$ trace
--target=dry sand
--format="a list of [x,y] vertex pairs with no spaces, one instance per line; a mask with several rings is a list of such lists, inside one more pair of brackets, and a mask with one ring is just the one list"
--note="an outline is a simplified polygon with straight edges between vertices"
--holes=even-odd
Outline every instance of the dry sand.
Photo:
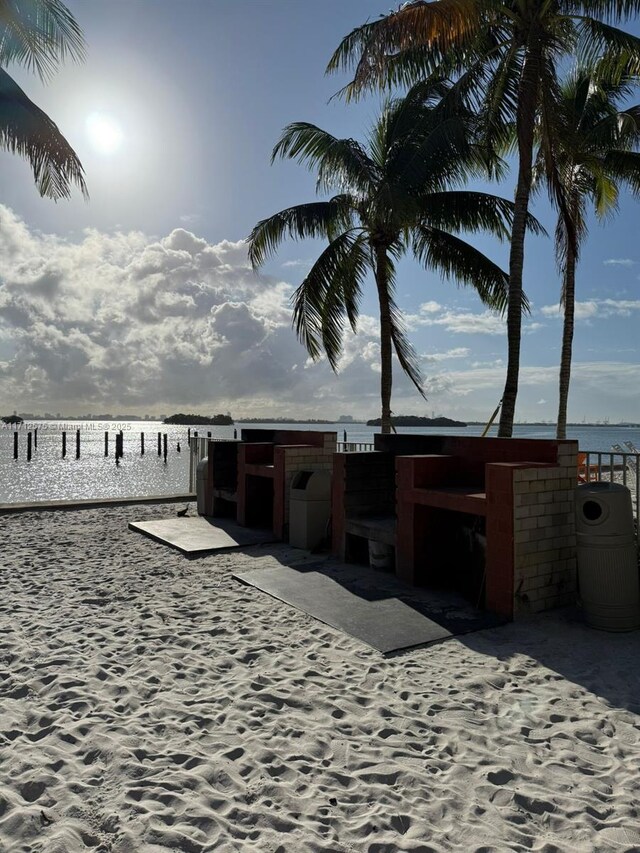
[[127,522],[175,514],[177,506],[137,507],[31,513],[0,518],[3,560],[0,606],[0,851],[129,853],[259,851],[263,853],[321,851],[597,851],[640,850],[640,634],[614,635],[590,631],[565,611],[387,658],[232,578],[230,571],[292,558],[287,547],[260,548],[191,560],[127,529]]

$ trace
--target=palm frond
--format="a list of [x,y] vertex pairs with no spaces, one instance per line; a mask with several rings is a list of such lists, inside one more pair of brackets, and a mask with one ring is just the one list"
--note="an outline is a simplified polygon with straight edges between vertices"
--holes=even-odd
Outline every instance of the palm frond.
[[0,65],[5,66],[14,62],[34,71],[43,79],[48,78],[67,57],[78,61],[84,59],[85,47],[82,32],[73,15],[61,0],[0,0]]
[[605,157],[604,164],[608,173],[619,180],[623,181],[635,195],[640,195],[640,154],[636,151],[610,150]]
[[293,324],[299,338],[313,359],[319,359],[324,349],[332,369],[336,370],[342,347],[345,317],[355,332],[362,283],[370,264],[370,257],[362,233],[356,230],[350,230],[335,238],[323,251],[302,283],[293,295]]
[[502,313],[508,305],[508,274],[481,252],[460,238],[435,228],[422,227],[415,230],[413,237],[413,248],[416,256],[426,268],[434,271],[459,284],[475,287],[483,303]]
[[[514,207],[514,203],[506,199],[486,193],[465,190],[457,191],[450,190],[446,192],[431,193],[424,198],[424,222],[432,227],[456,231],[463,230],[471,232],[487,231],[502,239],[510,238]],[[528,214],[527,225],[530,231],[539,235],[546,235],[545,229],[533,215]]]
[[637,75],[640,71],[640,37],[591,17],[583,17],[576,24],[580,44],[579,61],[586,66],[598,64],[602,76],[610,80],[622,80],[630,73]]
[[403,317],[394,300],[391,297],[389,301],[391,318],[391,336],[395,352],[403,372],[407,375],[422,397],[426,399],[426,395],[423,386],[423,380],[418,357],[406,334],[406,328]]
[[362,193],[369,192],[375,179],[375,168],[363,147],[354,139],[339,139],[312,124],[304,122],[298,122],[287,125],[272,152],[272,162],[278,157],[294,159],[310,168],[316,168],[318,172],[318,188],[323,191],[340,190],[348,189]]
[[260,267],[275,251],[286,236],[297,240],[309,238],[330,238],[352,226],[352,207],[353,201],[349,196],[341,195],[329,200],[290,207],[258,222],[247,239],[249,259],[254,268]]
[[[469,0],[415,0],[405,4],[398,10],[374,22],[370,22],[354,30],[344,38],[331,58],[327,68],[327,72],[355,68],[354,79],[345,92],[348,99],[356,97],[365,90],[375,86],[383,88],[391,82],[398,83],[398,76],[403,79],[407,67],[428,57],[421,48],[443,54],[448,48],[468,42],[477,28],[480,17],[478,4]],[[399,63],[393,63],[396,54],[403,54]],[[413,76],[412,82],[419,78]]]
[[[596,17],[606,21],[616,21],[625,20],[633,17],[640,13],[640,3],[636,0],[601,0],[580,0],[578,9],[582,15]],[[571,14],[575,14],[576,10],[575,4],[563,2],[563,12]]]
[[89,198],[82,165],[78,157],[57,126],[47,115],[30,100],[24,92],[4,70],[0,69],[0,145],[7,150],[25,157],[31,166],[37,188],[41,195],[55,200],[70,197],[72,184],[76,184],[85,198]]

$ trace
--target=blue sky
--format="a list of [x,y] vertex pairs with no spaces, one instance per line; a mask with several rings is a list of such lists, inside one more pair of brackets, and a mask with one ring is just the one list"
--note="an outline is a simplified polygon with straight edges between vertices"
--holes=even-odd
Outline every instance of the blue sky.
[[[288,242],[258,278],[248,268],[243,240],[258,220],[286,206],[314,198],[314,177],[294,162],[270,163],[270,152],[285,124],[299,119],[314,122],[338,136],[363,137],[381,102],[377,95],[353,106],[329,98],[348,78],[323,74],[328,58],[346,32],[389,9],[371,0],[308,2],[304,0],[128,0],[67,3],[85,32],[88,54],[85,64],[65,66],[46,86],[20,70],[12,69],[30,96],[57,122],[84,162],[91,199],[52,203],[38,197],[28,167],[16,157],[1,153],[0,266],[0,392],[8,410],[38,411],[231,411],[235,416],[273,414],[370,417],[378,415],[377,324],[372,290],[365,298],[360,333],[347,338],[340,374],[335,377],[325,363],[310,364],[290,327],[289,299],[320,245]],[[604,227],[593,222],[578,272],[578,307],[570,420],[640,420],[640,400],[637,393],[640,254],[637,202],[623,197],[618,216]],[[503,320],[485,312],[472,292],[443,281],[408,259],[399,266],[397,301],[406,314],[412,340],[422,360],[428,397],[425,404],[396,371],[393,411],[484,420],[493,411],[504,385],[506,330]],[[528,239],[524,283],[534,308],[524,327],[518,420],[554,420],[561,325],[557,309],[559,286],[551,239]],[[122,135],[118,149],[107,153],[86,128],[92,114]],[[508,248],[476,235],[469,240],[505,266]],[[552,234],[554,216],[544,198],[534,210]],[[514,174],[492,191],[512,197]]]

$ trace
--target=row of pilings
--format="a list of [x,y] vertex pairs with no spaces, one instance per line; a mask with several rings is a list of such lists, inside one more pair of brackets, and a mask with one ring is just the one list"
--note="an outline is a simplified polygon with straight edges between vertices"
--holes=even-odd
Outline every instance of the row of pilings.
[[[38,446],[38,428],[26,433],[26,460],[30,463]],[[118,431],[114,437],[114,458],[117,464],[124,455],[124,431]],[[168,453],[168,435],[157,432],[157,456],[162,457],[167,461]],[[61,431],[61,459],[67,458],[68,452],[68,431]],[[13,431],[13,459],[18,460],[20,456],[19,432]],[[76,429],[75,434],[75,459],[81,459],[81,429]],[[104,457],[109,457],[110,451],[110,432],[104,431]],[[139,450],[141,456],[145,456],[145,433],[141,431]],[[181,446],[179,440],[175,448],[177,452],[181,452]],[[190,443],[190,435],[186,442]],[[193,433],[196,438],[197,433]]]
[[[38,446],[38,427],[26,433],[26,460],[30,463]],[[114,458],[117,465],[124,456],[124,434],[121,430],[114,435]],[[157,457],[163,457],[166,464],[168,454],[168,433],[157,432]],[[20,454],[19,434],[16,429],[13,434],[13,459],[18,461]],[[75,434],[75,459],[81,459],[81,429],[76,429]],[[61,431],[61,458],[65,459],[67,455],[67,431]],[[110,457],[110,431],[104,431],[104,457]],[[145,456],[145,433],[141,431],[139,450],[140,456]],[[187,446],[190,446],[192,436],[191,427],[187,431]],[[176,445],[176,452],[181,453],[181,445],[179,440]],[[193,431],[193,438],[198,439],[198,431]],[[207,438],[212,438],[210,430],[207,434]],[[234,430],[234,438],[237,438],[237,430]]]

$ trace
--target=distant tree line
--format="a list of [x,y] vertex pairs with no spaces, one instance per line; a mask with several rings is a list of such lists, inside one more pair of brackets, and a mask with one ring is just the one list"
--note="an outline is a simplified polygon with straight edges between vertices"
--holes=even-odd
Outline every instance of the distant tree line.
[[218,414],[211,416],[179,413],[168,417],[162,422],[166,424],[191,425],[232,425],[234,422],[230,414]]
[[[430,418],[428,417],[408,415],[393,416],[392,422],[394,426],[407,426],[411,427],[416,426],[441,427],[467,427],[466,423],[443,417]],[[381,418],[377,418],[366,421],[366,426],[381,426]]]

